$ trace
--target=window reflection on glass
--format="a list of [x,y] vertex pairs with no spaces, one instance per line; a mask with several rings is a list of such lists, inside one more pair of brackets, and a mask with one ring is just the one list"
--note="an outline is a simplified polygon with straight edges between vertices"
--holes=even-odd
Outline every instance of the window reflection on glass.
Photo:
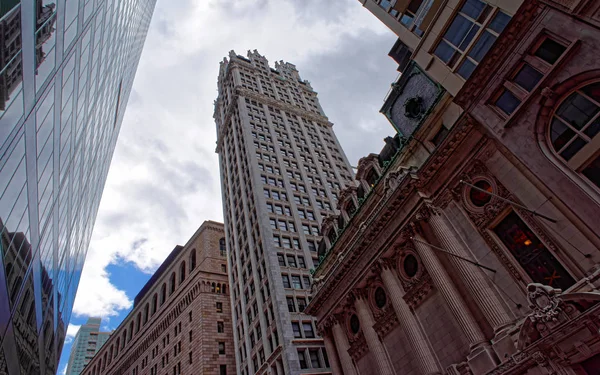
[[55,32],[54,34],[56,21],[55,4],[49,4],[38,8],[38,17],[37,24],[39,27],[36,33],[36,49],[35,53],[36,61],[36,90],[39,91],[43,86],[50,74],[54,70],[55,64]]
[[22,43],[21,28],[21,9],[19,1],[2,1],[0,4],[0,147],[4,142],[10,133],[23,114],[22,75],[23,70],[21,48]]

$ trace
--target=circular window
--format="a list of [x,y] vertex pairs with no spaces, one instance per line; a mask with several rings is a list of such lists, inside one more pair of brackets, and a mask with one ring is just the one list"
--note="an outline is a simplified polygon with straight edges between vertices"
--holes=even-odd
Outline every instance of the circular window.
[[360,328],[360,323],[358,318],[354,313],[350,318],[350,327],[353,334],[357,334],[359,332]]
[[492,197],[488,192],[491,193],[493,192],[493,187],[488,181],[484,180],[480,180],[476,182],[473,185],[479,189],[471,188],[469,192],[469,198],[472,204],[477,207],[481,207],[489,203]]
[[416,258],[413,254],[409,254],[404,258],[403,263],[403,268],[406,275],[411,278],[415,276],[417,274],[419,266]]
[[376,306],[381,309],[382,308],[386,305],[387,299],[385,291],[380,287],[379,287],[375,290],[374,297]]
[[422,115],[423,111],[423,99],[420,97],[413,97],[408,99],[405,103],[405,115],[407,118],[416,119],[420,117]]

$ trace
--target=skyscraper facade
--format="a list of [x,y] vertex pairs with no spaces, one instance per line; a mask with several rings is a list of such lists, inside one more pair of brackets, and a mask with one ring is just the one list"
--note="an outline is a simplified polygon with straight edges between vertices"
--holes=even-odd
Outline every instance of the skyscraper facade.
[[2,265],[0,269],[0,372],[12,375],[24,373],[55,374],[101,195],[135,73],[153,10],[155,1],[77,0],[10,0],[0,3],[0,226]]
[[184,246],[176,246],[134,299],[134,307],[105,344],[87,365],[82,374],[89,375],[119,374],[182,375],[202,374],[207,375],[231,375],[235,373],[235,361],[229,297],[230,289],[227,283],[227,265],[223,224],[206,220]]
[[301,79],[294,65],[283,61],[275,63],[275,69],[269,67],[268,61],[255,50],[244,57],[232,52],[221,62],[218,83],[219,94],[214,106],[218,136],[217,147],[220,163],[226,238],[230,268],[231,297],[238,373],[242,375],[260,373],[289,374],[329,372],[329,363],[323,340],[316,333],[315,320],[302,312],[310,299],[311,279],[310,270],[318,265],[319,226],[324,216],[334,212],[339,193],[352,178],[352,170],[320,105],[316,93],[308,82]]
[[70,355],[66,371],[66,375],[78,375],[82,372],[84,368],[107,340],[110,336],[111,332],[100,332],[101,318],[91,317],[93,318],[88,318],[87,322],[80,327],[73,341]]

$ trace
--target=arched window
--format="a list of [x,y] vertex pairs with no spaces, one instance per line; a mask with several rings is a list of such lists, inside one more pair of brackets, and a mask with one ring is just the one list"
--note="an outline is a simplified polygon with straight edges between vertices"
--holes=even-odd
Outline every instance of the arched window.
[[216,284],[213,282],[211,285],[211,292],[215,293],[216,289]]
[[135,333],[138,333],[141,327],[141,312],[138,312],[136,322],[136,328]]
[[118,356],[120,345],[121,347],[120,343],[120,340],[122,339],[118,338],[117,339],[115,347],[115,357]]
[[144,308],[144,312],[143,323],[145,325],[147,323],[149,315],[149,305],[147,302]]
[[190,272],[194,270],[196,266],[196,251],[194,248],[191,252],[189,259],[189,268]]
[[222,294],[226,294],[226,286],[224,283],[222,286]]
[[176,275],[174,271],[171,275],[170,279],[169,290],[169,295],[173,294],[175,290],[176,284]]
[[151,313],[152,315],[156,312],[157,308],[157,295],[156,292],[153,296],[152,301],[152,306]]
[[134,322],[133,319],[130,323],[129,329],[130,333],[128,338],[128,342],[132,339],[134,331]]
[[186,266],[185,261],[182,261],[181,265],[180,266],[179,283],[181,284],[185,280],[186,274],[185,276],[186,270]]
[[374,187],[374,186],[379,178],[379,176],[375,168],[371,168],[371,169],[366,176],[365,180],[371,188]]
[[356,207],[352,199],[350,199],[346,205],[345,209],[349,217],[352,217],[356,211]]
[[580,173],[599,188],[600,186],[600,141],[596,137],[600,130],[600,81],[582,87],[569,95],[557,108],[552,118],[548,134],[551,145],[559,157],[572,169]]
[[166,283],[163,283],[163,284],[161,288],[161,294],[160,305],[162,306],[166,299]]
[[225,256],[226,254],[226,245],[225,238],[221,238],[219,241],[220,253],[221,256]]
[[122,338],[121,349],[123,349],[125,345],[127,337],[127,329],[125,329],[123,333]]

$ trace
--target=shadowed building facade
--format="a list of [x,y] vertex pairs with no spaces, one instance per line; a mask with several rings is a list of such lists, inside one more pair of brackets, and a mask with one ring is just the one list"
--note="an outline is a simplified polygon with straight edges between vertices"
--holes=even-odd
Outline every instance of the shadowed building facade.
[[269,67],[268,61],[255,50],[244,57],[232,51],[220,66],[218,82],[219,95],[215,103],[215,117],[218,135],[217,148],[219,155],[230,278],[236,353],[239,374],[278,374],[327,373],[331,371],[323,340],[317,335],[314,319],[303,312],[310,299],[311,278],[309,270],[318,264],[317,243],[320,239],[318,229],[323,217],[334,211],[340,192],[351,179],[352,173],[348,162],[332,130],[332,125],[322,111],[316,94],[308,82],[301,80],[295,65],[283,61],[275,63],[275,69]]
[[77,0],[3,0],[0,5],[0,236],[2,240],[0,253],[0,374],[55,374],[102,192],[136,70],[154,7],[155,1]]
[[330,363],[337,374],[597,374],[600,367],[600,225],[599,138],[600,122],[600,65],[598,57],[600,34],[600,4],[594,1],[453,1],[423,0],[401,1],[360,1],[400,37],[391,52],[403,73],[393,85],[381,111],[398,132],[394,142],[389,142],[379,154],[372,154],[359,160],[355,187],[341,192],[338,208],[344,225],[335,217],[326,218],[322,227],[324,258],[313,275],[313,298],[306,311],[318,318],[318,330],[330,345]]
[[84,368],[107,340],[110,336],[112,332],[100,332],[101,318],[88,318],[87,322],[80,327],[73,341],[66,371],[66,375],[78,375],[82,372]]
[[227,275],[226,254],[223,224],[206,220],[184,246],[176,246],[135,298],[132,310],[84,369],[82,375],[126,374],[223,375],[235,374],[235,360]]

